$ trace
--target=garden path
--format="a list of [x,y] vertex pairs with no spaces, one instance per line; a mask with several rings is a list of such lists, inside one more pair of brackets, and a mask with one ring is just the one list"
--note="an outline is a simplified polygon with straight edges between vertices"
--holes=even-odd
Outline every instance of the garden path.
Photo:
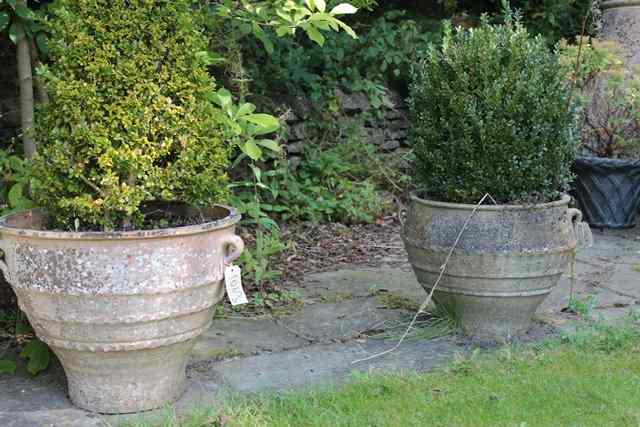
[[[399,241],[377,242],[389,247],[388,256],[380,259],[377,267],[357,265],[341,266],[340,270],[305,275],[299,290],[305,303],[299,310],[277,318],[264,316],[255,318],[231,317],[218,319],[195,347],[188,370],[189,390],[176,406],[179,412],[201,406],[211,406],[223,393],[282,390],[310,385],[343,381],[352,371],[395,370],[428,370],[451,359],[452,355],[482,344],[458,337],[446,336],[429,340],[424,338],[442,331],[442,324],[422,328],[395,352],[366,362],[353,364],[356,360],[378,353],[393,346],[425,294],[415,281]],[[574,290],[577,301],[592,302],[592,315],[614,321],[621,319],[640,304],[640,231],[595,233],[596,245],[577,254],[577,278]],[[58,364],[33,379],[21,367],[17,375],[0,377],[0,425],[4,427],[65,426],[114,426],[137,420],[136,416],[102,416],[87,413],[72,406],[66,397],[64,374]],[[580,316],[563,311],[570,299],[571,281],[568,274],[538,312],[536,325],[523,341],[539,340],[560,330],[572,328]],[[162,410],[144,416],[162,418]]]

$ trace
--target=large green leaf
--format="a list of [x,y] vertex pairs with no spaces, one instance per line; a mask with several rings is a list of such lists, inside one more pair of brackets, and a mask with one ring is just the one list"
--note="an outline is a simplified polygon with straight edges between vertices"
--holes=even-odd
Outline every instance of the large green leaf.
[[26,345],[20,355],[23,359],[28,359],[27,367],[27,371],[33,375],[35,375],[44,370],[49,366],[51,357],[50,356],[50,350],[47,345],[38,339],[34,339]]
[[249,103],[245,103],[241,105],[240,105],[236,114],[238,117],[245,116],[254,112],[256,108],[254,104]]
[[351,5],[346,3],[343,3],[336,6],[331,10],[330,14],[333,15],[352,14],[356,13],[358,9]]
[[253,135],[261,135],[268,134],[274,132],[280,128],[280,124],[277,118],[273,116],[266,114],[252,114],[241,117],[242,119],[247,121],[255,125],[257,127],[253,131]]
[[10,21],[10,15],[5,11],[0,11],[0,31],[4,31],[8,26]]
[[274,50],[274,46],[272,41],[269,38],[265,32],[255,21],[252,25],[252,29],[254,36],[260,40],[268,54],[272,54]]
[[12,209],[22,210],[20,209],[28,209],[34,207],[33,202],[27,198],[24,194],[24,183],[17,183],[10,188],[8,195],[8,201]]
[[26,20],[32,20],[36,19],[36,15],[35,14],[32,10],[27,7],[23,5],[17,5],[15,8],[16,15]]
[[310,24],[306,26],[305,25],[304,29],[311,40],[315,42],[320,46],[324,46],[325,41],[325,37],[319,32],[317,28]]
[[242,149],[252,160],[256,161],[262,158],[262,151],[255,142],[256,141],[250,140],[243,144]]
[[282,147],[277,141],[268,139],[258,139],[260,140],[256,140],[256,143],[261,146],[268,149],[269,150],[275,152],[280,152],[282,149]]
[[212,97],[211,100],[224,109],[230,106],[232,102],[232,96],[230,92],[226,89],[222,88],[216,92]]
[[24,35],[24,33],[20,31],[19,30],[19,26],[20,25],[15,22],[13,22],[10,27],[9,30],[9,36],[11,40],[14,44],[17,44]]
[[226,58],[214,52],[205,51],[201,51],[196,53],[197,59],[202,62],[205,66],[216,65],[226,62]]

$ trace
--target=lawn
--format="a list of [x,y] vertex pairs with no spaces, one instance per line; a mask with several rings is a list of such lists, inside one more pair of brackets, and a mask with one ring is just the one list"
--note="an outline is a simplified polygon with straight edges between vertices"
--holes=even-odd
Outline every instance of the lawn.
[[595,324],[580,327],[575,333],[537,345],[522,348],[506,347],[499,350],[458,356],[448,367],[428,374],[405,373],[378,375],[355,374],[347,384],[329,388],[230,399],[218,409],[193,413],[185,417],[170,416],[161,424],[138,423],[134,426],[158,425],[175,427],[228,426],[520,426],[640,426],[640,340],[637,325],[630,324],[616,327]]

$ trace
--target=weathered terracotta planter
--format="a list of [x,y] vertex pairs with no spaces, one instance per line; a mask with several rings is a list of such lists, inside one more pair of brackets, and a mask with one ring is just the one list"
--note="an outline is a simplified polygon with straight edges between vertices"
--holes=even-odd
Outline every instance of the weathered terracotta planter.
[[[572,224],[574,218],[580,219],[581,215],[577,209],[568,209],[570,198],[566,195],[559,202],[530,206],[481,206],[475,213],[448,264],[444,275],[434,294],[434,301],[448,310],[466,333],[484,339],[500,339],[518,335],[529,329],[533,314],[554,287],[565,270],[576,245]],[[474,205],[443,203],[423,199],[414,194],[403,230],[403,238],[408,255],[418,280],[426,290],[430,291],[450,250],[468,218],[474,210]]]
[[218,206],[207,211],[208,217],[220,219],[199,225],[160,230],[108,233],[55,232],[42,230],[43,214],[38,209],[0,218],[0,247],[5,254],[0,266],[15,290],[22,310],[26,313],[39,338],[48,344],[60,359],[66,373],[71,401],[81,408],[100,413],[129,413],[157,408],[180,397],[185,388],[185,368],[188,356],[198,336],[209,327],[213,317],[213,307],[224,296],[223,265],[239,257],[244,247],[242,240],[234,234],[234,227],[241,217],[231,208]]

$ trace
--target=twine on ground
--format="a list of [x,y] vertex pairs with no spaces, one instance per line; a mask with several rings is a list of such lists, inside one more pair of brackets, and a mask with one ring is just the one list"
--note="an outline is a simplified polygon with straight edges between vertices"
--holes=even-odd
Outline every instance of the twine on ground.
[[371,360],[391,353],[397,350],[403,343],[406,338],[413,328],[419,316],[424,312],[431,302],[436,289],[441,281],[445,273],[448,264],[463,235],[467,229],[472,219],[475,215],[477,211],[484,202],[489,198],[496,205],[495,201],[491,195],[488,192],[475,206],[472,212],[466,220],[457,237],[453,245],[450,249],[444,263],[440,266],[440,272],[438,277],[431,289],[429,294],[418,310],[407,328],[396,345],[388,350],[360,359],[351,362],[351,364],[355,364]]

